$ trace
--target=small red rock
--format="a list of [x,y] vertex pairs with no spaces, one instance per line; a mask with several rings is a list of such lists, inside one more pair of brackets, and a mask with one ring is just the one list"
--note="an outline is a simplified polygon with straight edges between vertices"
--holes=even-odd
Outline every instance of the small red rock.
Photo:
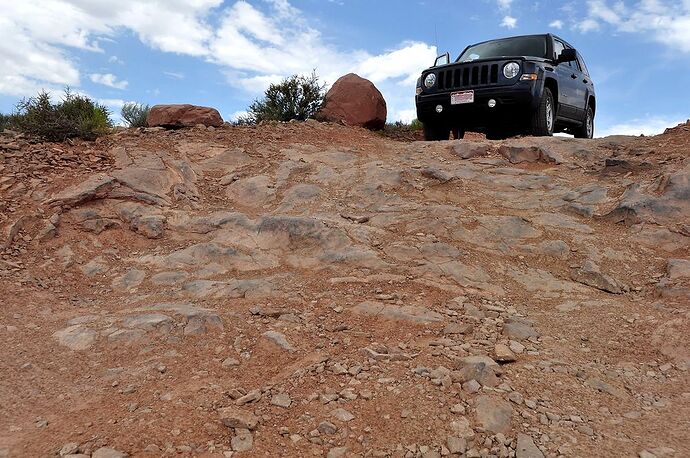
[[179,104],[175,105],[156,105],[151,108],[147,118],[147,122],[150,127],[154,127],[158,126],[174,128],[185,127],[192,127],[201,124],[207,126],[211,126],[218,127],[223,125],[223,120],[219,112],[214,108],[184,104]]

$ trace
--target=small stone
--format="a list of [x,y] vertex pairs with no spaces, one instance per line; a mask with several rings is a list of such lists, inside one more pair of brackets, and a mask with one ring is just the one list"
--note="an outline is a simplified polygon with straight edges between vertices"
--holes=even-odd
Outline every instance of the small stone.
[[340,458],[344,457],[347,453],[349,448],[345,447],[333,447],[335,448],[331,448],[327,454],[327,458]]
[[476,393],[481,389],[481,385],[474,379],[469,381],[462,384],[462,386],[463,390],[468,392],[469,393]]
[[509,343],[509,348],[512,352],[516,354],[520,354],[524,352],[525,348],[526,347],[519,342],[512,340]]
[[451,412],[455,414],[459,414],[464,415],[466,412],[465,406],[461,404],[456,404],[451,407]]
[[495,344],[494,350],[495,360],[501,363],[507,363],[514,362],[516,359],[515,355],[506,344]]
[[324,434],[335,434],[337,431],[337,426],[327,421],[323,421],[317,427],[318,431]]
[[94,452],[91,456],[93,458],[126,458],[128,455],[125,453],[112,448],[106,447],[101,447]]
[[285,335],[279,332],[275,331],[267,331],[262,334],[270,341],[281,348],[291,352],[296,350],[287,340]]
[[240,361],[237,359],[230,357],[227,358],[222,361],[222,365],[224,368],[228,368],[235,367],[240,365]]
[[337,419],[343,422],[348,422],[354,419],[355,417],[352,413],[342,408],[339,408],[332,411],[331,415]]
[[447,447],[450,453],[455,454],[465,454],[467,447],[466,439],[460,437],[450,436],[447,439]]
[[62,447],[59,452],[60,456],[70,455],[73,454],[77,454],[79,451],[79,444],[77,443],[71,442],[73,443],[68,443],[62,446]]
[[460,417],[450,423],[450,427],[455,437],[456,436],[465,439],[473,439],[475,435],[474,431],[472,428],[468,419],[464,417]]
[[235,428],[235,436],[231,440],[231,446],[234,451],[241,452],[247,451],[252,449],[253,445],[253,438],[252,434],[248,429],[240,428]]
[[519,433],[517,437],[516,458],[544,458],[543,454],[535,444],[531,437],[523,433]]
[[475,401],[476,417],[478,422],[484,429],[494,433],[506,433],[510,430],[512,413],[512,407],[506,401],[487,396],[481,396]]
[[241,397],[236,400],[236,404],[239,405],[244,405],[259,400],[261,397],[261,392],[258,390],[253,390]]
[[225,426],[233,428],[241,428],[251,430],[255,429],[259,421],[258,417],[251,412],[233,407],[225,407],[218,410],[222,422]]
[[271,400],[271,404],[277,406],[284,408],[289,408],[292,402],[288,394],[284,393],[280,393],[273,396]]
[[518,392],[514,391],[508,395],[508,399],[512,402],[518,405],[522,404],[523,400],[523,396]]

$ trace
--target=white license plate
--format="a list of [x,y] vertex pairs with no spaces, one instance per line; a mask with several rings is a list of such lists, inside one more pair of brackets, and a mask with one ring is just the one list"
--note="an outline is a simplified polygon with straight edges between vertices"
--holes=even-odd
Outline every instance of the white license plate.
[[469,91],[455,92],[451,93],[451,105],[456,105],[463,104],[474,103],[474,90]]

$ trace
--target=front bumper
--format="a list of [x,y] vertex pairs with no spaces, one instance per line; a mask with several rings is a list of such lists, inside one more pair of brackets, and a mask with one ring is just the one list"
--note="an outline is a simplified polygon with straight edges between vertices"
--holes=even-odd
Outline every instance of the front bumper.
[[[475,95],[474,103],[457,105],[450,105],[450,95],[452,91],[446,91],[438,93],[423,93],[416,96],[417,117],[421,122],[445,125],[452,127],[462,126],[466,128],[472,128],[485,127],[506,117],[517,116],[524,119],[525,115],[533,113],[539,105],[543,89],[543,83],[540,79],[535,81],[520,81],[511,86],[504,86],[474,89]],[[487,105],[490,99],[496,100],[496,105],[493,109]],[[442,112],[438,113],[435,108],[440,104],[443,108]]]

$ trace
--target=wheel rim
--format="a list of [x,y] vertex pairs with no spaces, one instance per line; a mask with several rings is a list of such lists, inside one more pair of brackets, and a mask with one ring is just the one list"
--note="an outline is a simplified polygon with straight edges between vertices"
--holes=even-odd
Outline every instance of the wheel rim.
[[546,104],[546,126],[548,131],[552,133],[553,127],[553,108],[552,103],[550,99],[547,99]]
[[586,123],[587,135],[588,138],[592,138],[593,134],[593,120],[591,110],[588,110]]

